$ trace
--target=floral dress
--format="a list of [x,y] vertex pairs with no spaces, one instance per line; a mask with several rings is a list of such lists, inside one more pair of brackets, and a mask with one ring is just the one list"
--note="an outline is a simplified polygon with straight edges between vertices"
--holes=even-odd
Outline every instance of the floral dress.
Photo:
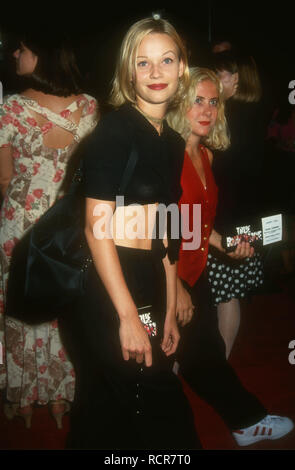
[[[52,204],[61,194],[61,187],[70,156],[79,141],[95,127],[97,120],[97,104],[95,99],[88,95],[81,95],[63,111],[57,114],[47,108],[41,106],[34,100],[25,96],[14,94],[5,98],[0,110],[0,148],[11,146],[13,165],[13,175],[6,192],[2,205],[0,215],[0,340],[3,351],[3,364],[0,363],[0,389],[7,389],[7,399],[11,402],[26,406],[34,402],[43,405],[52,400],[73,400],[75,380],[73,367],[67,356],[60,339],[57,321],[31,326],[4,315],[5,295],[12,249],[23,235]],[[42,137],[55,126],[72,133],[73,139],[69,145],[63,148],[45,147]],[[78,125],[69,119],[70,115],[79,109],[82,114]],[[44,119],[45,124],[39,127],[35,118],[36,114]]]

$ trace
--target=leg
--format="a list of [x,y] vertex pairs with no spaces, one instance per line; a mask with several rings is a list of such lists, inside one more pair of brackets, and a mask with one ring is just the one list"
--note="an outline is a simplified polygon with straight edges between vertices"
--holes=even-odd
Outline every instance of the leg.
[[[155,339],[151,338],[153,355],[153,367],[147,368],[133,360],[124,361],[119,340],[119,321],[111,301],[94,270],[91,270],[87,284],[85,296],[64,319],[63,328],[67,348],[76,369],[76,393],[71,415],[71,430],[68,441],[68,447],[78,449],[151,449],[200,448],[195,430],[193,415],[178,378],[173,374],[170,362],[160,348],[161,330]],[[136,257],[133,264],[126,250],[120,250],[121,255],[120,259],[130,292],[138,305],[154,305],[155,293],[163,284],[164,280],[151,271],[148,263],[143,259]],[[164,308],[156,308],[156,312],[161,312]]]
[[238,332],[240,324],[240,303],[238,299],[233,298],[228,302],[222,302],[218,305],[217,310],[219,327],[220,333],[225,343],[226,351],[226,358],[228,359]]
[[141,420],[140,428],[149,430],[145,438],[145,442],[142,443],[141,448],[154,449],[200,449],[202,448],[195,431],[194,419],[190,405],[186,397],[183,392],[182,384],[178,378],[172,371],[173,358],[167,358],[161,349],[160,344],[160,340],[157,344],[153,344],[153,359],[154,363],[151,369],[143,367],[139,379],[139,397],[137,401],[139,408],[138,420]]
[[196,305],[195,314],[192,322],[183,328],[181,342],[178,355],[178,361],[180,365],[180,371],[184,378],[195,392],[212,406],[220,415],[231,430],[243,428],[255,423],[266,416],[267,412],[258,399],[246,390],[241,383],[235,372],[226,359],[225,354],[225,345],[218,328],[217,313],[210,301],[211,293],[209,285],[204,275],[193,289],[188,288],[192,296],[194,305]]
[[54,401],[50,401],[49,404],[49,410],[52,416],[56,422],[57,426],[58,429],[62,429],[63,425],[62,424],[62,419],[64,415],[70,411],[70,404],[65,400],[58,400]]

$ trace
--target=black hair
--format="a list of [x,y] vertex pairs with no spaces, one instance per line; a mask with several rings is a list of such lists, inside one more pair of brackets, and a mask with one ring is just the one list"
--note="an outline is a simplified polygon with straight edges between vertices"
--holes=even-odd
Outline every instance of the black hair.
[[82,77],[77,64],[74,48],[69,38],[64,35],[58,34],[39,34],[25,33],[19,39],[19,44],[23,44],[38,57],[37,65],[33,73],[22,77],[25,88],[31,88],[49,94],[66,97],[75,94],[80,94],[83,88]]

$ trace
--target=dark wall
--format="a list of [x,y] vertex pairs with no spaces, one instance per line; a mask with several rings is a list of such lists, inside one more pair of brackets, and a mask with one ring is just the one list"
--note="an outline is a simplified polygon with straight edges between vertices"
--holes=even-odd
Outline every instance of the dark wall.
[[[235,43],[248,49],[256,59],[267,95],[274,101],[288,95],[288,83],[295,78],[292,32],[294,28],[293,21],[294,16],[292,2],[267,3],[250,0],[230,2],[213,0],[204,0],[190,4],[170,6],[161,10],[163,16],[172,22],[186,41],[192,65],[206,65],[210,48],[210,41],[218,37],[229,38]],[[0,19],[0,26],[3,38],[5,61],[1,60],[0,77],[5,91],[11,91],[16,87],[14,69],[11,53],[15,44],[15,35],[22,30],[32,27],[42,30],[48,29],[48,35],[57,30],[66,31],[72,38],[78,54],[80,66],[87,80],[87,90],[101,100],[106,101],[110,89],[110,85],[120,44],[125,32],[133,22],[150,15],[152,11],[158,10],[157,5],[150,4],[149,9],[129,6],[125,7],[116,5],[107,9],[106,7],[101,11],[96,8],[80,10],[76,13],[64,14],[52,12],[42,16],[42,21],[31,21],[29,13],[17,23],[14,15],[12,23]]]

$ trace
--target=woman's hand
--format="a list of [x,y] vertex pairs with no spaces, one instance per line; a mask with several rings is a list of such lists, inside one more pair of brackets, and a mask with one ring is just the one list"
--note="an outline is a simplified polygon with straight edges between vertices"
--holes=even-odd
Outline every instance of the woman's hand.
[[177,278],[177,300],[176,315],[179,323],[184,326],[190,322],[194,313],[194,306],[192,303],[191,297],[187,290],[183,286],[181,279]]
[[220,251],[224,253],[231,258],[239,260],[240,259],[244,259],[248,257],[253,257],[255,249],[247,242],[244,242],[244,241],[238,244],[233,252],[231,252],[227,253],[225,249],[223,247],[221,242],[222,238],[220,234],[213,229],[210,236],[209,241],[209,243]]
[[[138,312],[126,283],[115,244],[113,239],[109,235],[109,230],[110,224],[115,207],[115,201],[102,201],[90,198],[86,198],[86,215],[85,234],[92,256],[95,267],[105,287],[118,314],[120,322],[119,334],[123,357],[126,361],[133,357],[139,363],[144,361],[147,367],[152,366],[152,358],[151,345],[147,334],[138,316]],[[104,216],[104,224],[98,225],[102,213]]]
[[[162,349],[167,356],[168,356],[176,352],[180,337],[177,325],[176,316],[176,308],[177,286],[177,262],[171,264],[167,254],[163,261],[166,277],[167,296],[166,311],[166,315],[164,327],[163,338],[161,345]],[[164,243],[167,243],[167,239]]]
[[238,259],[236,260],[243,259],[250,257],[253,257],[254,253],[254,248],[247,242],[240,242],[236,247],[235,251],[226,254],[233,259]]
[[161,345],[162,349],[167,357],[175,353],[179,343],[180,335],[178,330],[175,312],[166,313],[166,317],[164,327],[164,335],[163,340]]
[[136,310],[136,315],[131,318],[121,318],[120,323],[119,334],[123,357],[126,361],[130,359],[135,359],[137,363],[145,362],[146,367],[150,367],[152,364],[152,350],[149,338],[147,333],[138,316]]

